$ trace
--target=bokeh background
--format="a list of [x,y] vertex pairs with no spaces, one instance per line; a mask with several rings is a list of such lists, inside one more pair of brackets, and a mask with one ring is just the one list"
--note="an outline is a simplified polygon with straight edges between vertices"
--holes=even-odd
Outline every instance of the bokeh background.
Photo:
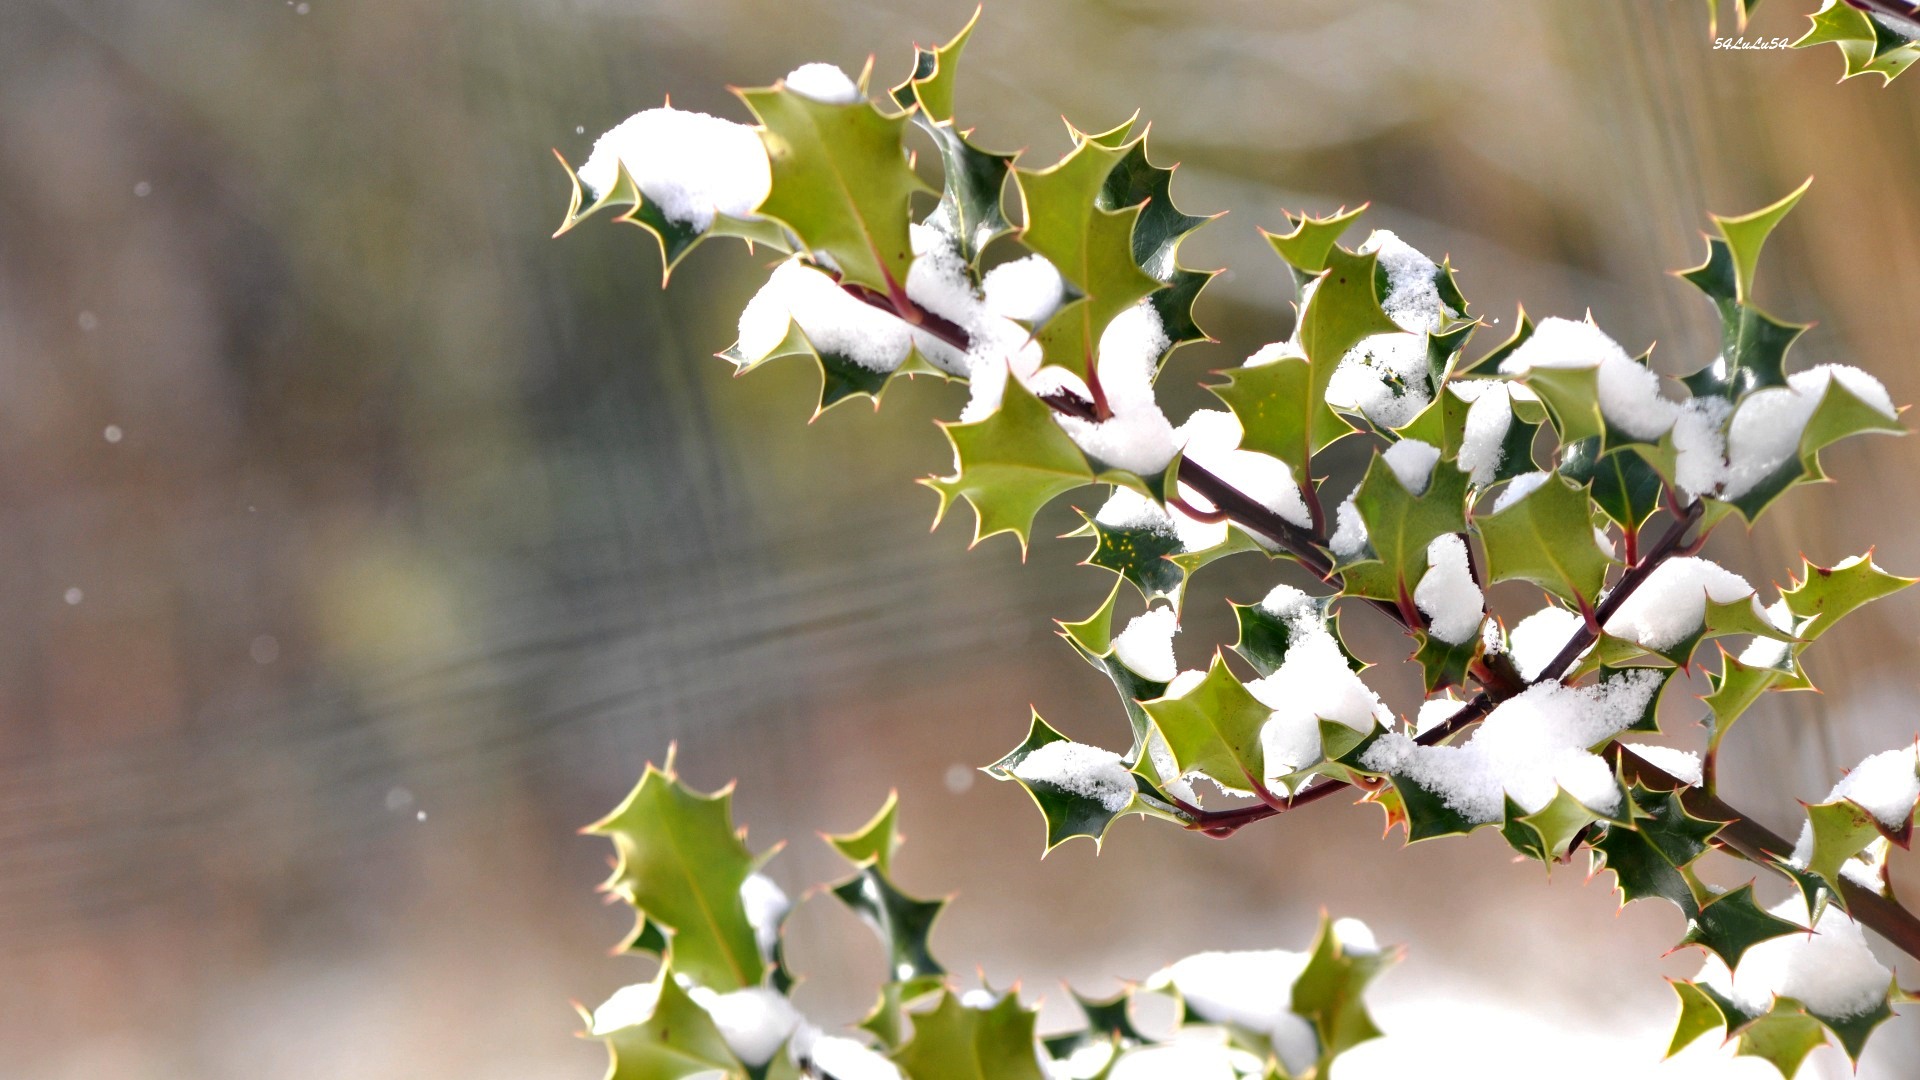
[[[745,118],[725,84],[765,84],[807,59],[904,75],[913,41],[944,40],[971,12],[963,2],[531,0],[13,0],[0,6],[0,753],[0,1076],[44,1078],[587,1078],[603,1067],[569,1007],[648,974],[644,962],[605,956],[628,918],[595,897],[606,847],[576,835],[677,739],[684,775],[706,788],[734,779],[755,846],[791,840],[771,871],[792,892],[838,872],[815,832],[855,826],[897,785],[909,840],[897,875],[911,892],[960,894],[935,938],[950,966],[1060,999],[1059,979],[1098,994],[1200,948],[1303,946],[1323,905],[1412,948],[1376,994],[1389,1039],[1353,1056],[1337,1075],[1767,1076],[1702,1047],[1657,1070],[1672,1000],[1659,976],[1692,974],[1675,913],[1652,903],[1619,913],[1606,881],[1515,862],[1495,835],[1404,849],[1371,808],[1324,803],[1221,844],[1136,820],[1040,861],[1041,823],[1021,792],[970,772],[1020,739],[1030,703],[1080,739],[1115,741],[1122,723],[1104,681],[1048,633],[1105,595],[1080,541],[1038,541],[1025,563],[1005,537],[968,552],[965,513],[927,536],[934,498],[910,482],[948,464],[929,417],[957,412],[961,387],[899,385],[880,414],[848,407],[807,425],[812,376],[798,363],[735,382],[715,359],[766,261],[723,243],[696,252],[663,295],[656,253],[638,230],[599,223],[551,241],[567,192],[550,147],[581,161],[595,133],[670,92],[676,104]],[[1684,372],[1716,351],[1711,311],[1666,271],[1698,262],[1706,211],[1742,212],[1819,177],[1767,251],[1761,297],[1780,315],[1819,322],[1797,355],[1871,368],[1903,402],[1920,398],[1920,84],[1838,86],[1834,52],[1712,51],[1699,3],[1393,0],[994,3],[967,53],[959,106],[982,143],[1050,161],[1068,146],[1059,115],[1095,131],[1141,107],[1187,210],[1233,212],[1187,243],[1188,264],[1230,266],[1198,309],[1220,344],[1181,351],[1163,380],[1176,415],[1201,402],[1197,379],[1287,332],[1292,292],[1254,227],[1372,199],[1370,221],[1457,265],[1465,291],[1502,337],[1514,311],[1595,317],[1630,348]],[[1726,762],[1730,799],[1781,830],[1859,756],[1913,736],[1920,597],[1902,596],[1855,616],[1812,657],[1824,695],[1775,696],[1742,722]],[[1709,553],[1762,583],[1877,541],[1883,566],[1920,569],[1914,441],[1877,439],[1829,452],[1840,485],[1802,491],[1751,536],[1726,528]],[[809,1007],[828,1020],[857,1015],[881,962],[865,932],[829,901],[803,905],[795,943]],[[1189,666],[1232,634],[1224,598],[1255,599],[1288,569],[1229,563],[1198,578],[1179,651]],[[1910,1077],[1920,1029],[1901,1018],[1873,1043],[1861,1076]],[[1765,5],[1753,35],[1798,35],[1805,0]],[[1391,662],[1404,644],[1362,617],[1348,620],[1363,655]],[[1048,510],[1038,534],[1066,532],[1087,492]],[[1406,710],[1413,686],[1389,663],[1380,684]],[[1698,744],[1685,706],[1669,718],[1674,743]],[[1920,871],[1898,856],[1895,883],[1914,892]],[[1826,1049],[1805,1075],[1847,1075]],[[1358,459],[1335,455],[1336,492]]]

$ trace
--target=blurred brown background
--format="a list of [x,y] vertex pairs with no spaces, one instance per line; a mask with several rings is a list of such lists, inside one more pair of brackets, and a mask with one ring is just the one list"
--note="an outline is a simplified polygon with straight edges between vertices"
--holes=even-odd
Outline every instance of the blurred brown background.
[[[897,784],[910,839],[899,875],[911,892],[961,894],[935,939],[951,965],[1059,998],[1058,978],[1100,993],[1198,948],[1302,946],[1323,904],[1413,948],[1377,994],[1390,1038],[1337,1075],[1563,1075],[1652,1075],[1672,1003],[1659,974],[1691,975],[1670,910],[1643,904],[1618,917],[1605,883],[1513,862],[1497,836],[1403,850],[1372,810],[1328,803],[1221,844],[1134,821],[1039,861],[1041,824],[1022,793],[967,772],[1019,740],[1030,701],[1069,734],[1114,742],[1122,722],[1104,681],[1047,632],[1098,603],[1107,575],[1074,567],[1084,542],[1039,541],[1024,566],[1005,537],[969,554],[961,520],[926,536],[934,499],[909,481],[947,464],[929,415],[957,412],[960,388],[900,385],[879,415],[851,407],[806,427],[811,381],[799,364],[735,382],[715,359],[764,261],[720,243],[695,253],[663,296],[655,251],[638,231],[598,223],[552,242],[567,188],[549,147],[581,161],[595,133],[659,98],[744,119],[724,84],[762,84],[813,58],[902,76],[912,41],[944,40],[970,13],[966,4],[432,0],[15,0],[0,6],[0,628],[0,1076],[589,1078],[602,1066],[568,1007],[646,975],[643,963],[603,957],[626,918],[594,897],[605,845],[574,836],[676,739],[686,776],[709,788],[736,776],[755,846],[790,838],[772,873],[792,891],[838,871],[812,832],[852,827]],[[1059,114],[1095,131],[1141,106],[1187,210],[1234,212],[1187,244],[1187,263],[1232,266],[1199,309],[1221,344],[1179,353],[1164,382],[1176,416],[1203,401],[1192,384],[1287,330],[1291,289],[1253,227],[1372,199],[1371,221],[1456,264],[1468,295],[1503,337],[1514,311],[1595,317],[1626,345],[1686,371],[1717,347],[1710,310],[1664,272],[1699,261],[1705,212],[1754,209],[1816,173],[1819,181],[1768,249],[1762,296],[1779,315],[1820,322],[1797,356],[1865,365],[1904,402],[1920,398],[1920,82],[1838,85],[1834,52],[1713,52],[1698,3],[1447,0],[1160,3],[1060,0],[991,6],[966,58],[959,104],[982,142],[1049,161],[1067,146]],[[1811,657],[1827,693],[1766,701],[1731,740],[1729,796],[1781,830],[1852,761],[1912,737],[1920,597],[1900,597],[1858,615]],[[1829,563],[1875,541],[1889,569],[1920,570],[1912,441],[1878,439],[1828,454],[1841,485],[1800,492],[1749,539],[1729,529],[1711,552],[1757,582],[1782,580],[1800,552]],[[869,995],[879,953],[830,901],[804,907],[795,945],[817,1016],[850,1018]],[[1189,665],[1231,634],[1223,597],[1254,599],[1286,570],[1234,563],[1199,577],[1179,649]],[[1902,1018],[1875,1041],[1861,1076],[1910,1077],[1920,1031]],[[1766,1076],[1701,1049],[1659,1075]],[[1806,0],[1765,5],[1755,35],[1799,34]],[[1355,617],[1361,652],[1392,661],[1403,643]],[[1410,681],[1388,667],[1380,684],[1410,710]],[[1683,746],[1699,740],[1683,707],[1669,726]],[[1825,1050],[1805,1076],[1846,1075]],[[1072,527],[1063,501],[1037,532]]]

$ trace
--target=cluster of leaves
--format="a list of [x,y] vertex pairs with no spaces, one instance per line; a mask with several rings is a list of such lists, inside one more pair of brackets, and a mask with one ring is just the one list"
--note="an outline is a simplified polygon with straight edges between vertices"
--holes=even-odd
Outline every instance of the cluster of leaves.
[[[888,960],[873,1009],[858,1025],[872,1041],[861,1076],[896,1075],[906,1080],[1046,1080],[1052,1074],[1104,1080],[1131,1054],[1172,1041],[1218,1034],[1245,1057],[1261,1080],[1322,1079],[1338,1054],[1378,1034],[1363,1002],[1367,985],[1393,961],[1393,953],[1347,948],[1324,918],[1290,994],[1292,1012],[1312,1025],[1321,1055],[1306,1071],[1288,1072],[1263,1034],[1233,1024],[1211,1026],[1182,1006],[1173,1027],[1157,1037],[1142,1032],[1135,1019],[1135,995],[1178,991],[1130,986],[1104,1001],[1073,995],[1085,1022],[1079,1028],[1038,1037],[1038,1003],[1022,1002],[1018,990],[961,992],[929,946],[930,933],[947,900],[910,897],[892,882],[892,860],[900,844],[897,801],[892,795],[861,829],[823,838],[850,864],[851,876],[815,891],[829,893],[877,935]],[[618,863],[605,888],[635,908],[636,928],[617,951],[655,958],[658,970],[644,994],[653,1004],[645,1016],[585,1016],[611,1053],[608,1080],[802,1080],[836,1080],[829,1064],[811,1056],[820,1036],[789,1035],[777,1048],[754,1036],[729,1036],[723,1013],[736,1028],[753,1026],[723,1004],[727,995],[748,991],[780,995],[780,1003],[756,1005],[762,1015],[797,1017],[789,997],[800,981],[786,964],[786,904],[757,919],[742,890],[780,848],[753,855],[731,819],[731,788],[707,795],[690,789],[675,775],[670,753],[665,770],[649,766],[640,783],[613,813],[587,830],[612,841]],[[758,1044],[767,1057],[747,1062],[733,1043]]]
[[[1099,840],[1117,817],[1137,813],[1217,835],[1340,788],[1358,787],[1415,841],[1495,825],[1519,853],[1553,863],[1587,846],[1618,874],[1625,897],[1658,896],[1681,906],[1693,944],[1735,963],[1752,943],[1797,929],[1756,906],[1750,889],[1712,893],[1691,868],[1737,817],[1694,813],[1712,795],[1712,756],[1735,721],[1766,692],[1809,688],[1800,653],[1848,610],[1911,584],[1860,559],[1834,568],[1808,566],[1781,598],[1789,617],[1768,616],[1754,596],[1709,603],[1697,630],[1656,650],[1606,632],[1607,616],[1668,559],[1696,548],[1727,517],[1753,523],[1791,488],[1825,479],[1820,451],[1849,434],[1903,430],[1845,379],[1828,380],[1793,452],[1752,485],[1690,493],[1680,481],[1676,428],[1639,438],[1605,409],[1598,367],[1503,367],[1535,330],[1522,309],[1511,338],[1472,359],[1468,347],[1479,326],[1444,260],[1427,282],[1445,312],[1423,336],[1432,403],[1397,428],[1326,400],[1336,370],[1371,337],[1404,332],[1383,306],[1393,285],[1377,251],[1339,242],[1361,212],[1295,218],[1268,242],[1290,269],[1302,301],[1294,336],[1271,362],[1237,368],[1209,387],[1242,428],[1241,448],[1282,462],[1313,515],[1308,527],[1290,522],[1179,455],[1153,476],[1125,472],[1089,453],[1059,423],[1060,415],[1101,418],[1097,343],[1119,314],[1145,301],[1166,329],[1166,354],[1207,337],[1193,320],[1193,302],[1212,275],[1178,264],[1180,241],[1208,219],[1180,211],[1170,197],[1171,170],[1153,164],[1132,122],[1096,135],[1072,129],[1073,150],[1044,169],[978,148],[954,119],[954,76],[971,27],[945,46],[917,51],[913,74],[883,99],[824,104],[781,86],[740,93],[763,126],[773,190],[750,222],[720,217],[706,234],[664,221],[628,177],[582,211],[577,183],[568,223],[609,205],[657,236],[668,267],[711,232],[768,244],[831,273],[846,292],[959,350],[972,342],[906,295],[917,199],[926,223],[954,238],[973,282],[997,257],[1043,254],[1065,280],[1066,302],[1031,330],[1044,361],[1088,385],[1093,400],[1008,379],[998,407],[982,418],[941,425],[954,450],[954,474],[925,481],[941,496],[940,514],[958,499],[976,512],[975,540],[1012,532],[1024,549],[1039,509],[1065,493],[1097,484],[1138,493],[1168,515],[1191,511],[1180,489],[1200,491],[1230,523],[1221,542],[1191,551],[1168,529],[1086,523],[1091,563],[1117,575],[1113,593],[1091,617],[1063,625],[1063,637],[1116,685],[1128,723],[1125,798],[1021,768],[1035,752],[1067,738],[1035,715],[1026,740],[987,771],[1025,786],[1045,815],[1049,847],[1077,835]],[[1321,719],[1319,758],[1272,776],[1261,737],[1272,712],[1247,685],[1284,667],[1302,632],[1337,634],[1338,604],[1359,602],[1389,614],[1407,629],[1428,690],[1466,689],[1458,714],[1420,739],[1440,743],[1526,688],[1497,621],[1461,643],[1437,638],[1414,601],[1434,541],[1454,535],[1469,545],[1479,586],[1528,581],[1582,626],[1533,685],[1650,669],[1661,682],[1636,730],[1654,730],[1663,689],[1708,640],[1741,635],[1782,643],[1762,664],[1721,652],[1705,719],[1711,730],[1707,783],[1695,789],[1615,746],[1617,809],[1603,813],[1565,791],[1532,812],[1508,798],[1502,821],[1476,821],[1420,778],[1367,768],[1368,752],[1384,734]],[[1192,574],[1224,556],[1293,560],[1331,587],[1306,623],[1238,604],[1239,641],[1177,692],[1121,662],[1112,621],[1126,581],[1146,603],[1183,604]],[[1755,395],[1787,388],[1786,353],[1806,327],[1776,320],[1751,302],[1762,245],[1806,187],[1756,213],[1716,219],[1705,262],[1684,274],[1722,317],[1722,351],[1712,362],[1668,387],[1689,394],[1724,449],[1729,420]],[[1366,542],[1336,552],[1314,459],[1346,438],[1424,443],[1439,455],[1426,484],[1412,484],[1377,451],[1350,499]],[[1750,1051],[1791,1072],[1805,1052],[1782,1024],[1832,1031],[1851,1054],[1868,1028],[1833,1017],[1751,1017],[1685,983],[1683,1032],[1705,1030],[1704,998]],[[1757,850],[1741,852],[1796,879],[1814,904],[1852,906],[1861,889],[1833,875],[1874,837],[1853,810],[1811,807],[1816,835],[1833,836],[1806,868]],[[745,370],[782,355],[810,355],[821,368],[821,409],[859,395],[876,400],[894,375],[947,374],[918,351],[895,371],[880,374],[814,345],[797,325],[766,355],[722,354]],[[1461,466],[1470,401],[1496,387],[1511,398],[1512,421],[1491,479]],[[1196,776],[1259,799],[1253,806],[1211,811],[1169,789]],[[931,139],[943,173],[937,187],[921,179],[911,140]],[[1642,532],[1664,511],[1672,520],[1658,543],[1641,544]],[[1536,471],[1535,483],[1496,500],[1497,488]]]
[[[1843,80],[1869,74],[1880,76],[1885,86],[1920,58],[1920,6],[1908,0],[1823,0],[1822,8],[1808,16],[1813,26],[1792,47],[1805,48],[1831,43],[1837,46],[1844,60]],[[1734,0],[1738,29],[1745,31],[1749,16],[1760,0]],[[1710,31],[1717,34],[1719,0],[1708,0]]]

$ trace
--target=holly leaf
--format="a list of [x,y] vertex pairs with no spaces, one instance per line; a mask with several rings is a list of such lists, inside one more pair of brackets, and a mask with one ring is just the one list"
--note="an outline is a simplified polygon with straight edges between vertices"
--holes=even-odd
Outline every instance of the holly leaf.
[[1313,1023],[1321,1051],[1314,1075],[1326,1076],[1332,1061],[1355,1046],[1383,1035],[1366,1009],[1364,994],[1367,985],[1394,960],[1391,954],[1380,952],[1352,952],[1343,946],[1324,912],[1307,961],[1291,988],[1291,1011]]
[[907,80],[892,89],[891,95],[895,103],[905,110],[918,106],[920,115],[930,123],[952,122],[954,111],[954,89],[959,58],[977,25],[981,10],[978,6],[967,24],[946,44],[929,48],[916,45],[914,70]]
[[1667,979],[1679,1000],[1680,1009],[1665,1056],[1670,1058],[1708,1032],[1726,1027],[1728,1022],[1711,997],[1690,981]]
[[1715,953],[1731,968],[1735,968],[1747,949],[1760,942],[1791,933],[1806,933],[1805,928],[1769,913],[1760,907],[1753,898],[1752,883],[1713,897],[1701,905],[1689,920],[1689,928],[1681,945],[1698,945]]
[[1759,1057],[1780,1071],[1783,1077],[1792,1077],[1812,1050],[1826,1041],[1820,1024],[1813,1018],[1790,1008],[1776,1008],[1744,1028],[1738,1038],[1737,1055]]
[[1687,866],[1707,850],[1708,841],[1723,828],[1725,823],[1699,818],[1687,810],[1679,790],[1656,791],[1636,782],[1630,790],[1633,803],[1631,811],[1631,827],[1641,836],[1668,862],[1676,868]]
[[1874,816],[1851,800],[1843,800],[1806,806],[1813,844],[1805,870],[1823,880],[1830,891],[1837,896],[1842,894],[1841,867],[1879,838],[1882,832]]
[[1906,589],[1920,579],[1902,577],[1885,572],[1875,564],[1870,552],[1825,569],[1804,559],[1801,573],[1781,595],[1792,614],[1808,621],[1798,627],[1797,636],[1802,642],[1809,642],[1821,636],[1841,618],[1869,602]]
[[1296,277],[1296,285],[1304,286],[1328,269],[1330,256],[1345,230],[1366,211],[1368,207],[1364,204],[1350,211],[1342,209],[1326,217],[1285,213],[1286,218],[1293,227],[1287,234],[1277,234],[1261,229],[1261,234],[1293,271]]
[[745,375],[774,360],[802,355],[814,361],[820,376],[820,390],[811,419],[816,419],[829,409],[843,402],[865,397],[878,409],[882,394],[895,375],[944,375],[914,349],[900,367],[891,372],[877,371],[838,353],[817,348],[797,323],[789,319],[787,331],[781,341],[760,356],[751,356],[736,343],[716,355],[734,365],[736,376]]
[[912,1014],[914,1030],[912,1040],[892,1056],[910,1080],[1046,1080],[1035,1055],[1035,1030],[1037,1012],[1025,1008],[1014,994],[1007,994],[988,1009],[965,1007],[949,989],[932,1009]]
[[1624,825],[1612,825],[1592,840],[1590,845],[1598,854],[1605,869],[1614,872],[1622,905],[1650,897],[1669,900],[1691,919],[1700,910],[1691,885],[1681,870],[1640,830]]
[[1719,396],[1731,401],[1758,388],[1787,385],[1783,367],[1787,351],[1807,326],[1780,322],[1752,305],[1752,290],[1760,254],[1767,238],[1810,186],[1811,178],[1783,199],[1752,213],[1732,217],[1710,216],[1720,236],[1708,238],[1709,250],[1705,263],[1679,274],[1712,300],[1723,321],[1722,351],[1713,363],[1683,380],[1696,396]]
[[1185,568],[1170,557],[1185,552],[1177,534],[1172,528],[1147,526],[1137,527],[1109,525],[1081,512],[1086,524],[1069,536],[1091,535],[1095,541],[1095,548],[1081,564],[1097,566],[1112,571],[1131,584],[1149,601],[1167,597],[1178,607],[1186,578]]
[[1775,472],[1738,497],[1726,502],[1751,524],[1781,495],[1794,486],[1826,480],[1818,453],[1827,446],[1851,435],[1869,433],[1904,434],[1906,430],[1900,424],[1860,398],[1836,379],[1830,381],[1801,434],[1797,454],[1786,461]]
[[615,180],[598,198],[585,205],[585,188],[571,165],[555,151],[570,181],[571,192],[567,214],[553,236],[561,236],[600,210],[624,206],[629,209],[611,220],[637,226],[657,240],[662,256],[662,286],[668,283],[672,271],[700,242],[713,235],[730,236],[746,240],[750,249],[757,242],[783,252],[791,251],[790,239],[777,221],[760,217],[741,219],[717,212],[706,231],[667,217],[658,207],[647,200],[622,160],[615,163]]
[[[1031,717],[1029,732],[1023,743],[983,770],[997,779],[1014,781],[1026,791],[1041,811],[1047,824],[1047,851],[1076,836],[1084,836],[1093,840],[1098,849],[1108,828],[1116,818],[1134,810],[1135,800],[1131,799],[1115,811],[1096,797],[1050,781],[1029,779],[1015,771],[1027,757],[1050,743],[1069,741],[1034,711]],[[1137,785],[1145,783],[1142,778],[1129,774],[1129,778]]]
[[722,1072],[729,1080],[744,1077],[743,1067],[710,1015],[690,998],[674,977],[673,964],[664,965],[654,981],[657,997],[651,1015],[644,1021],[600,1033],[609,1050],[610,1064],[605,1080],[676,1080]]
[[1625,447],[1602,453],[1599,438],[1589,438],[1567,446],[1561,455],[1560,474],[1577,483],[1586,485],[1594,503],[1608,519],[1625,530],[1636,533],[1640,527],[1661,505],[1663,479],[1641,454]]
[[1502,510],[1473,519],[1486,551],[1488,584],[1517,579],[1530,581],[1575,606],[1592,608],[1613,560],[1596,545],[1586,489],[1554,473],[1535,489]]
[[855,877],[832,887],[832,893],[859,916],[878,936],[888,955],[889,983],[902,984],[900,1000],[908,1000],[940,984],[947,972],[931,954],[927,943],[933,923],[944,908],[946,900],[919,900],[897,891],[886,874],[873,864],[863,865]]
[[1873,18],[1866,12],[1840,0],[1825,0],[1823,8],[1809,16],[1813,25],[1806,35],[1792,44],[1797,49],[1831,42],[1839,48],[1845,61],[1843,81],[1859,75],[1878,74],[1886,85],[1920,58],[1920,45]]
[[1243,431],[1242,448],[1268,454],[1288,463],[1300,480],[1304,463],[1319,451],[1355,429],[1325,404],[1325,393],[1335,368],[1351,348],[1370,335],[1399,331],[1381,308],[1374,284],[1376,255],[1356,255],[1334,246],[1324,256],[1325,267],[1302,314],[1299,337],[1304,356],[1285,357],[1268,364],[1238,367],[1227,373],[1228,382],[1208,387],[1239,418]]
[[1439,536],[1466,531],[1465,511],[1468,477],[1456,469],[1435,465],[1426,489],[1417,496],[1403,484],[1383,457],[1376,454],[1354,495],[1355,506],[1366,526],[1373,557],[1345,568],[1345,593],[1396,602],[1403,596],[1410,597],[1428,568],[1427,548]]
[[903,840],[897,831],[898,801],[897,791],[890,791],[882,807],[866,824],[851,832],[842,834],[823,834],[823,838],[850,862],[857,866],[872,862],[883,874],[890,873],[891,857]]
[[1071,129],[1076,146],[1063,160],[1041,171],[1013,170],[1022,197],[1025,226],[1019,238],[1030,249],[1048,258],[1081,296],[1056,312],[1036,335],[1046,363],[1062,366],[1085,379],[1102,332],[1114,317],[1154,291],[1161,283],[1144,271],[1133,258],[1133,231],[1143,209],[1138,205],[1115,208],[1103,207],[1102,200],[1108,177],[1138,143],[1122,142],[1132,123],[1099,136]]
[[955,475],[943,478],[923,479],[942,499],[934,523],[940,522],[955,497],[964,498],[973,508],[977,517],[973,544],[1004,531],[1017,536],[1024,555],[1034,517],[1045,504],[1065,492],[1092,482],[1095,476],[1083,453],[1053,420],[1051,410],[1017,381],[1009,378],[1000,408],[982,420],[939,424],[955,450]]
[[902,289],[913,257],[908,233],[910,204],[913,193],[929,190],[914,172],[903,142],[907,115],[887,115],[866,100],[843,105],[818,101],[781,86],[737,91],[762,124],[772,173],[772,189],[759,211],[784,223],[808,250],[829,255],[845,281],[889,294]]
[[731,822],[730,787],[712,795],[700,795],[678,781],[670,757],[665,771],[649,765],[639,784],[610,815],[587,828],[588,833],[610,837],[616,849],[617,866],[605,886],[671,932],[671,957],[675,970],[720,994],[761,983],[766,967],[739,893],[754,868],[754,861]]
[[1480,651],[1481,639],[1477,633],[1459,644],[1447,642],[1424,631],[1416,631],[1413,635],[1418,646],[1413,658],[1422,668],[1425,692],[1430,695],[1445,687],[1464,685],[1467,670]]
[[1217,651],[1204,679],[1178,697],[1164,697],[1143,703],[1143,707],[1167,744],[1181,774],[1198,771],[1234,788],[1264,784],[1266,775],[1260,734],[1272,710],[1257,700],[1228,668]]
[[1594,823],[1606,820],[1605,815],[1596,813],[1563,789],[1558,789],[1552,799],[1537,811],[1528,812],[1510,797],[1506,798],[1501,833],[1517,852],[1545,863],[1566,860],[1572,846]]

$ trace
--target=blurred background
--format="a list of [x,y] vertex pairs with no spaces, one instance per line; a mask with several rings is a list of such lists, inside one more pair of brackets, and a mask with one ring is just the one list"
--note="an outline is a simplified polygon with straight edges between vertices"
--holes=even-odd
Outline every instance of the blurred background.
[[[1023,793],[970,772],[1020,740],[1030,703],[1077,739],[1115,743],[1125,727],[1105,681],[1048,632],[1099,603],[1109,576],[1077,567],[1085,541],[990,542],[969,553],[965,512],[928,537],[934,497],[910,482],[949,464],[929,417],[957,413],[963,387],[899,384],[880,413],[849,406],[808,425],[813,376],[798,362],[735,382],[716,359],[767,261],[726,243],[700,249],[661,293],[657,252],[639,231],[598,222],[552,241],[568,188],[549,148],[582,161],[596,133],[671,92],[675,104],[746,119],[724,86],[766,84],[808,59],[904,76],[912,43],[945,40],[971,13],[966,2],[451,0],[15,0],[0,6],[0,649],[0,1075],[42,1078],[594,1077],[603,1063],[569,1008],[650,974],[643,961],[604,956],[629,920],[595,896],[607,845],[577,835],[677,739],[683,775],[703,788],[735,779],[754,847],[791,840],[770,871],[791,892],[839,873],[816,831],[849,829],[900,788],[908,891],[960,895],[934,938],[949,966],[1061,1000],[1060,979],[1097,994],[1197,949],[1304,946],[1323,906],[1412,948],[1376,994],[1387,1038],[1336,1074],[1766,1076],[1703,1045],[1659,1070],[1673,999],[1659,977],[1694,973],[1671,908],[1617,909],[1607,881],[1515,862],[1497,835],[1405,849],[1372,808],[1326,803],[1219,843],[1136,820],[1040,861],[1041,823]],[[991,5],[964,61],[959,110],[981,143],[1049,162],[1068,147],[1059,116],[1096,131],[1142,108],[1186,210],[1233,212],[1186,244],[1188,265],[1231,265],[1198,308],[1219,344],[1181,351],[1162,380],[1175,417],[1204,402],[1196,381],[1289,330],[1291,288],[1254,227],[1371,199],[1370,222],[1453,264],[1495,342],[1522,301],[1533,316],[1593,314],[1630,349],[1685,372],[1717,350],[1710,308],[1665,272],[1700,260],[1706,212],[1743,213],[1819,177],[1767,250],[1760,297],[1780,316],[1819,322],[1795,355],[1867,366],[1904,402],[1919,398],[1920,83],[1839,85],[1834,51],[1712,51],[1700,4],[1464,0],[1059,1]],[[1857,758],[1913,737],[1920,596],[1903,595],[1858,614],[1811,656],[1825,694],[1775,695],[1742,722],[1725,763],[1729,798],[1781,832]],[[1761,584],[1878,542],[1883,566],[1920,572],[1912,440],[1849,442],[1826,456],[1841,484],[1800,491],[1751,536],[1727,527],[1708,552]],[[807,1006],[824,1020],[857,1016],[879,974],[878,948],[831,900],[803,905],[794,942]],[[1226,599],[1254,600],[1291,569],[1232,561],[1197,578],[1179,654],[1190,667],[1232,634]],[[1920,1028],[1901,1018],[1874,1040],[1861,1076],[1909,1077]],[[1362,616],[1348,627],[1363,656],[1393,662],[1405,643]],[[1804,1],[1764,5],[1753,35],[1798,35]],[[1389,662],[1378,682],[1399,710],[1415,705],[1413,681]],[[1066,532],[1090,491],[1052,506],[1035,536]],[[1687,699],[1668,718],[1674,744],[1699,745]],[[1847,1075],[1836,1052],[1819,1050],[1804,1076]],[[1335,454],[1335,493],[1349,482],[1360,446]],[[1894,881],[1914,892],[1920,871],[1897,855]]]

